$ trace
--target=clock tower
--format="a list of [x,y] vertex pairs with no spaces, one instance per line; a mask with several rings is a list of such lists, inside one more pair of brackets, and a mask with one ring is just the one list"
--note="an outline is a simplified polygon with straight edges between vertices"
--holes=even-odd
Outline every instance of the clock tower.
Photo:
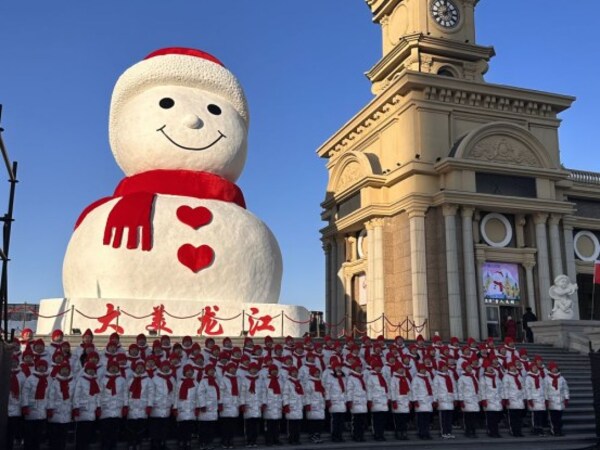
[[462,79],[481,81],[488,68],[488,62],[494,55],[494,48],[475,45],[474,9],[479,0],[366,0],[373,14],[373,20],[382,27],[383,58],[366,74],[373,84],[373,92],[377,94],[387,87],[391,81],[403,71],[407,70],[438,74]]

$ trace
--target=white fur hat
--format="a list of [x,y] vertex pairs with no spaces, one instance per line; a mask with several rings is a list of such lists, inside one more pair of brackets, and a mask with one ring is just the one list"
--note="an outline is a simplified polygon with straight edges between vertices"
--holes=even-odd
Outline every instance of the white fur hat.
[[141,61],[127,69],[119,78],[114,88],[111,103],[111,116],[115,114],[130,96],[134,95],[150,87],[168,84],[198,88],[209,91],[228,100],[238,112],[248,125],[249,119],[248,107],[243,90],[236,77],[214,56],[200,50],[178,47],[172,47],[154,51]]

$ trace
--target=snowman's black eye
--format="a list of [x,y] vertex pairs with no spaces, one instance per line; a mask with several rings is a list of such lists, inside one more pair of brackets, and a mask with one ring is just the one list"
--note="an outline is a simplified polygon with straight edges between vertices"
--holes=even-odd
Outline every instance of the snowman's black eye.
[[162,98],[159,102],[159,106],[164,109],[169,109],[173,107],[175,103],[173,99],[166,97],[164,98]]
[[220,107],[214,104],[209,104],[207,107],[208,110],[211,114],[216,115],[220,115],[221,113],[222,112]]

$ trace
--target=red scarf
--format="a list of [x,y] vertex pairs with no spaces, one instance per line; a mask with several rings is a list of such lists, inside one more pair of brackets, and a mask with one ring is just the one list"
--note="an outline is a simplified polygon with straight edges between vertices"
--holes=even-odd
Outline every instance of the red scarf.
[[60,368],[60,364],[53,364],[50,374],[51,379],[56,377],[58,373]]
[[321,393],[324,397],[325,392],[324,387],[320,379],[316,378],[312,378],[312,380],[314,383],[314,391],[317,392]]
[[432,396],[433,394],[433,393],[430,381],[428,375],[418,374],[418,375],[425,383],[427,391],[429,396]]
[[97,395],[100,391],[98,383],[96,378],[89,378],[85,376],[82,377],[87,380],[89,383],[89,395],[92,396]]
[[37,400],[41,400],[45,398],[46,392],[48,385],[48,383],[47,374],[41,374],[35,373],[34,376],[38,378],[38,381],[36,389],[35,398]]
[[350,375],[358,379],[360,382],[363,389],[364,390],[366,391],[366,385],[364,380],[361,374],[358,374],[354,372],[353,371]]
[[107,389],[111,390],[111,395],[114,396],[116,395],[116,379],[120,377],[120,375],[107,375],[108,381],[106,385]]
[[381,372],[374,372],[374,373],[378,378],[380,386],[383,387],[386,393],[388,392],[388,389],[386,381]]
[[20,391],[19,384],[18,376],[19,370],[15,371],[11,371],[11,378],[10,391],[13,397],[13,398],[18,399]]
[[134,376],[130,387],[131,397],[133,399],[139,399],[141,398],[142,388],[142,380],[148,377],[144,376]]
[[337,380],[340,387],[342,393],[346,392],[345,391],[345,388],[343,379],[343,375],[337,376],[338,375],[334,375],[334,376]]
[[402,395],[406,395],[408,394],[410,389],[409,384],[407,377],[403,376],[398,376],[397,374],[396,377],[399,381],[399,394]]
[[167,374],[161,373],[163,372],[158,372],[157,375],[161,378],[165,380],[167,385],[168,393],[171,393],[173,390],[173,384],[171,380],[173,374],[169,373]]
[[496,389],[496,376],[495,374],[491,374],[485,373],[485,375],[486,377],[491,379],[492,381],[493,388]]
[[256,392],[256,381],[258,377],[256,376],[251,376],[249,375],[245,377],[249,380],[250,380],[249,392],[252,394],[255,394]]
[[62,394],[63,400],[68,400],[70,396],[69,389],[70,383],[72,380],[71,376],[70,378],[63,379],[65,378],[58,378],[60,385],[60,389]]
[[272,390],[275,395],[280,395],[281,393],[281,389],[278,378],[277,376],[269,376],[269,389],[273,389]]
[[31,374],[31,367],[35,366],[34,365],[33,363],[31,364],[22,363],[20,366],[22,371],[26,378],[30,376]]
[[194,379],[192,378],[185,377],[182,382],[180,387],[179,394],[179,399],[182,400],[187,400],[188,398],[188,393],[190,389],[194,389],[195,386]]
[[451,377],[448,373],[443,373],[439,372],[438,375],[444,378],[446,386],[448,393],[453,393],[453,385]]
[[510,372],[507,372],[508,375],[512,376],[515,382],[518,389],[518,390],[522,390],[522,386],[520,381],[519,379],[519,375],[516,373],[514,374]]
[[528,373],[529,376],[534,379],[536,389],[540,389],[540,376],[538,372],[538,374]]
[[300,395],[304,395],[304,391],[301,382],[297,379],[291,377],[290,376],[289,381],[293,383],[295,387],[295,390],[296,394]]
[[304,354],[300,355],[298,355],[295,353],[294,352],[292,356],[296,359],[296,366],[299,370],[302,365],[302,361],[304,357]]
[[548,375],[551,379],[552,377],[552,385],[554,389],[558,390],[558,382],[560,377],[561,377],[560,373],[556,374],[554,374],[550,372]]
[[217,384],[214,376],[207,376],[206,378],[209,386],[214,387],[216,391],[217,396],[217,400],[221,399],[220,398],[220,390],[218,384]]
[[[81,214],[76,223],[75,228],[79,226],[90,212],[99,206],[115,198],[121,197],[113,207],[108,216],[105,230],[104,245],[110,245],[113,227],[116,231],[114,235],[118,235],[126,228],[130,231],[128,239],[127,248],[137,248],[138,233],[141,233],[141,244],[142,250],[150,251],[152,247],[152,210],[156,194],[161,194],[218,200],[234,203],[245,209],[245,201],[241,190],[233,183],[217,175],[206,172],[183,170],[152,170],[125,178],[120,182],[112,196],[100,199],[88,206]],[[112,245],[116,248],[121,246],[121,239],[115,239]]]
[[472,372],[470,373],[466,373],[465,371],[464,375],[468,377],[472,380],[476,395],[479,391],[479,384],[476,377],[475,376]]
[[238,381],[237,376],[226,375],[228,376],[226,377],[230,380],[232,388],[231,393],[232,396],[239,396]]

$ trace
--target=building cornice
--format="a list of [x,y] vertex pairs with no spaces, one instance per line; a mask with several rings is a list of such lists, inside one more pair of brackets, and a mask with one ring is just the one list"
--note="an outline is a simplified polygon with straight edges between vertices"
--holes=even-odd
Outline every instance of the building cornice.
[[520,166],[513,164],[504,164],[477,160],[457,158],[446,158],[433,165],[437,174],[444,174],[458,170],[467,170],[475,172],[492,172],[496,174],[516,175],[520,176],[541,177],[555,181],[565,180],[569,178],[569,172],[565,170],[558,170],[527,166]]

